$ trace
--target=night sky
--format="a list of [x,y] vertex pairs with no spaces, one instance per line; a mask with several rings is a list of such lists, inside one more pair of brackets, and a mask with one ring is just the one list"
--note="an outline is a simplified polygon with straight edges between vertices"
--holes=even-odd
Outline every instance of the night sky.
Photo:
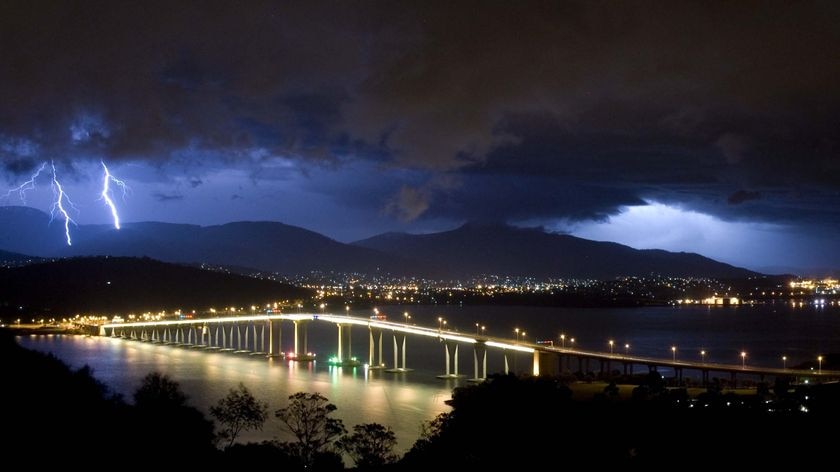
[[[111,215],[99,197],[103,160],[132,190],[115,201],[124,220],[213,224],[241,220],[276,220],[318,231],[341,241],[353,241],[385,231],[429,232],[454,228],[468,220],[501,221],[647,248],[691,251],[758,270],[840,267],[840,26],[839,2],[604,2],[452,1],[210,2],[4,1],[0,5],[0,157],[3,185],[11,188],[27,180],[43,161],[51,161],[80,212],[72,214],[78,223],[108,223]],[[26,205],[48,211],[51,203],[50,176],[44,173],[26,196]],[[21,205],[20,195],[13,191],[0,204]]]

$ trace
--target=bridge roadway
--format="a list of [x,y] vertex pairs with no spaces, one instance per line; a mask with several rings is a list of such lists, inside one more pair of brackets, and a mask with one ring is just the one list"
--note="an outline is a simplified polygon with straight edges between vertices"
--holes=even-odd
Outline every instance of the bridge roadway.
[[[394,366],[389,372],[403,372],[411,370],[406,367],[405,339],[408,334],[436,338],[444,342],[446,358],[446,373],[439,378],[463,377],[458,372],[458,344],[472,345],[474,349],[475,380],[486,378],[486,349],[491,348],[503,350],[505,357],[505,368],[508,372],[507,350],[533,354],[532,374],[537,375],[541,373],[552,374],[561,372],[564,357],[568,366],[572,358],[577,359],[582,372],[585,360],[588,369],[590,359],[599,362],[601,371],[610,371],[613,363],[623,365],[625,375],[629,367],[631,374],[634,365],[646,366],[653,372],[660,367],[673,369],[681,381],[683,369],[698,371],[702,373],[704,383],[708,382],[709,372],[729,373],[734,383],[736,374],[747,374],[762,378],[766,376],[808,378],[823,381],[840,379],[840,371],[761,367],[756,365],[732,364],[649,357],[544,345],[485,335],[476,336],[451,330],[425,327],[398,322],[343,315],[308,313],[304,314],[275,314],[155,321],[146,321],[104,324],[99,327],[100,335],[118,336],[160,342],[168,342],[212,349],[231,350],[236,343],[239,352],[264,353],[257,351],[257,323],[263,323],[261,346],[265,349],[265,331],[264,326],[268,326],[269,356],[283,355],[279,345],[279,334],[275,345],[273,330],[275,322],[290,321],[295,324],[295,349],[286,356],[291,359],[302,361],[314,360],[314,355],[307,350],[306,323],[313,321],[331,322],[338,327],[338,364],[350,365],[349,331],[344,331],[351,326],[364,326],[370,331],[369,368],[385,368],[382,353],[382,331],[392,331],[394,338]],[[399,364],[399,351],[398,334],[402,335],[402,368]],[[248,349],[248,327],[253,327],[252,349]],[[245,323],[246,340],[243,347],[239,327]],[[183,332],[184,327],[195,330],[195,337],[189,338]],[[454,349],[454,374],[450,368],[450,349]],[[376,362],[375,335],[378,335],[378,362]],[[234,325],[237,331],[238,343],[234,342]],[[230,326],[230,337],[226,335],[226,325]],[[215,342],[211,331],[216,326]],[[479,363],[483,364],[483,373],[479,368]],[[141,335],[136,334],[137,330],[143,330]],[[178,331],[182,335],[178,343]],[[169,330],[175,330],[174,337]],[[219,326],[222,330],[220,341]]]

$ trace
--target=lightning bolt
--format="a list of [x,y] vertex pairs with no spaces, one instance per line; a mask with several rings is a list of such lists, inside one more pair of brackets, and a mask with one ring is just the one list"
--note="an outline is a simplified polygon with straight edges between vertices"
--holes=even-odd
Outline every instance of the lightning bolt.
[[116,207],[113,201],[110,197],[110,187],[111,181],[122,189],[123,197],[124,199],[128,188],[125,183],[110,174],[109,170],[103,161],[100,161],[104,170],[104,173],[101,197],[110,209],[114,221],[114,225],[117,230],[121,229],[119,217]]
[[40,166],[32,175],[30,179],[26,181],[22,184],[17,187],[8,190],[2,198],[8,198],[14,193],[18,193],[20,199],[23,204],[26,204],[26,192],[35,189],[35,181],[44,170],[46,166],[46,162],[43,162]]
[[58,179],[54,162],[51,162],[52,170],[52,188],[55,199],[50,211],[51,215],[51,221],[55,216],[56,210],[60,213],[64,219],[65,234],[68,246],[72,245],[69,225],[70,223],[77,224],[72,219],[65,208],[64,204],[65,200],[69,206],[75,209],[74,205],[64,191]]

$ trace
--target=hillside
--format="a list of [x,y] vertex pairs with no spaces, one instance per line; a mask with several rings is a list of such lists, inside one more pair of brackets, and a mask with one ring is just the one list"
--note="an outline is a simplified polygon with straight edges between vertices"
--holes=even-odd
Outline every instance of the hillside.
[[146,258],[102,257],[85,257],[33,264],[21,267],[0,269],[0,315],[8,317],[34,315],[66,316],[84,312],[117,313],[169,310],[205,310],[211,307],[263,305],[269,302],[309,297],[309,291],[273,281],[216,272],[166,263]]

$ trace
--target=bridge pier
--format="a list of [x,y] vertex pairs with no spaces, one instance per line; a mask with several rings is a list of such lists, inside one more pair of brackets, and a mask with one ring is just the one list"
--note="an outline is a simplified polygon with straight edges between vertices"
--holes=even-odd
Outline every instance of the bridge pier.
[[248,328],[252,336],[251,348],[249,355],[256,356],[264,356],[265,354],[264,348],[265,342],[265,337],[264,339],[265,331],[265,326],[263,325],[260,326],[261,330],[260,333],[261,333],[258,337],[258,329],[256,321],[250,321]]
[[[469,382],[482,382],[486,380],[487,376],[487,351],[486,344],[482,341],[481,341],[474,344],[474,376],[472,379],[468,379]],[[479,371],[479,359],[481,359],[481,371]]]
[[534,349],[533,356],[532,375],[536,376],[543,375],[558,375],[559,360],[554,353],[546,352],[541,352]]
[[294,327],[295,331],[294,336],[294,352],[291,360],[300,361],[311,361],[315,360],[315,355],[308,351],[308,342],[307,327],[309,320],[294,320]]
[[248,341],[247,336],[247,325],[245,328],[245,342],[243,346],[243,339],[241,326],[239,322],[234,322],[236,330],[237,338],[237,344],[236,349],[234,352],[238,354],[244,353],[248,353],[247,342]]
[[228,330],[224,324],[225,323],[221,323],[220,330],[221,330],[222,338],[221,348],[220,351],[225,352],[229,352],[233,351],[234,338],[233,333],[233,323]]
[[[463,375],[459,375],[458,370],[458,353],[459,347],[457,342],[451,341],[443,341],[445,354],[445,374],[436,376],[441,379],[447,379],[463,377]],[[454,359],[450,363],[450,347],[453,348]],[[454,373],[451,372],[450,367],[454,363]]]
[[[402,347],[401,351],[398,343],[398,335],[396,331],[393,333],[394,349],[394,368],[390,369],[386,369],[386,372],[395,373],[401,373],[410,371],[414,369],[408,369],[406,365],[406,349],[407,335],[403,333],[399,333],[402,337]],[[401,352],[402,367],[399,367],[398,361],[400,352]]]
[[[282,351],[281,334],[282,334],[280,321],[276,322],[273,320],[267,320],[268,332],[268,346],[267,357],[281,357],[284,355]],[[276,325],[276,333],[275,330],[275,323]]]
[[352,325],[350,324],[337,323],[336,325],[338,330],[337,347],[337,356],[327,361],[331,365],[352,367],[360,365],[359,361],[352,357],[351,348],[351,331]]
[[[383,333],[381,329],[377,328],[369,327],[369,356],[368,369],[385,369],[385,363],[383,357]],[[378,357],[375,356],[376,353],[375,346],[378,342]],[[379,337],[377,342],[374,337]]]

